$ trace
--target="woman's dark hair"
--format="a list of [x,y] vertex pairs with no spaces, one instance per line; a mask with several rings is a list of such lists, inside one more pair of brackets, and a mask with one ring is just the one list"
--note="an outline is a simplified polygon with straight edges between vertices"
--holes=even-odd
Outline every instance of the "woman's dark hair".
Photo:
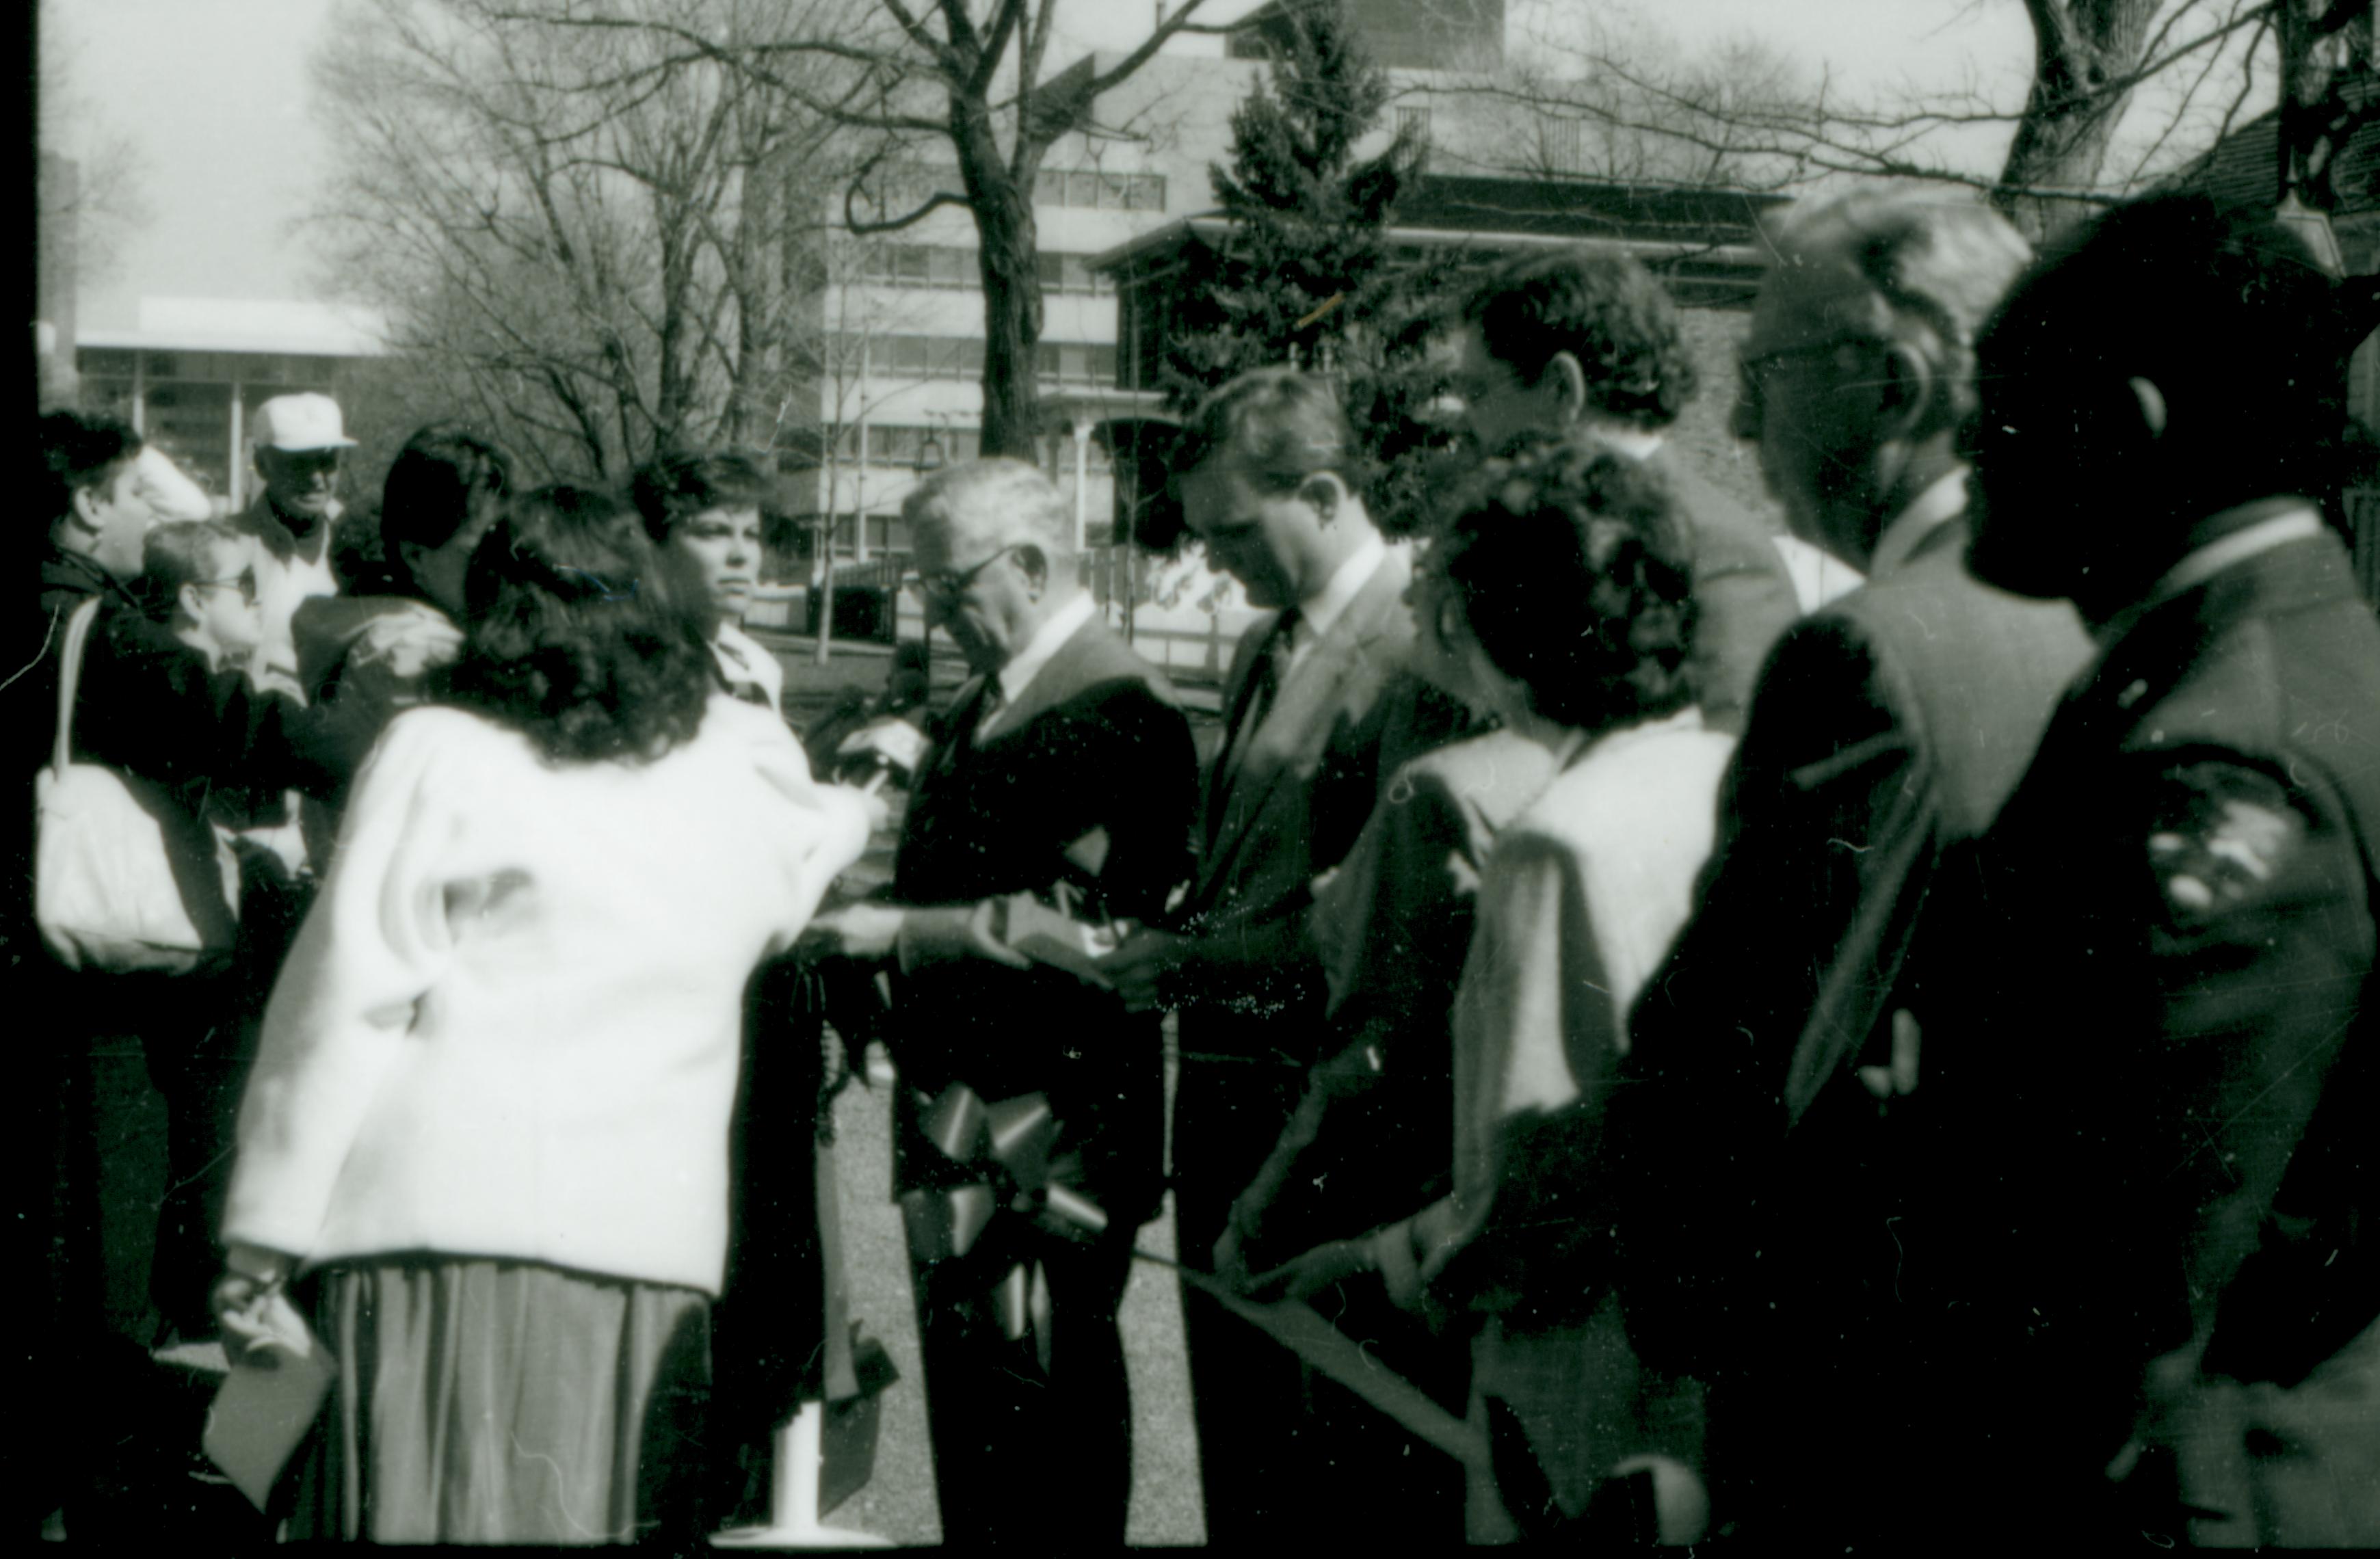
[[1691,539],[1666,485],[1641,464],[1576,441],[1541,445],[1515,459],[1488,462],[1471,498],[1439,542],[1439,568],[1458,591],[1468,627],[1493,666],[1522,683],[1536,712],[1562,725],[1592,731],[1675,712],[1699,697],[1691,661],[1694,620]]
[[631,478],[630,496],[644,523],[648,536],[656,543],[665,543],[675,526],[693,515],[715,509],[764,509],[770,491],[769,477],[755,458],[734,452],[681,451],[664,453],[640,466]]
[[497,445],[455,424],[432,424],[417,430],[399,451],[390,467],[382,489],[378,526],[382,565],[395,592],[417,596],[420,593],[403,557],[402,545],[408,543],[431,550],[442,547],[513,489],[510,460]]
[[474,556],[464,585],[469,628],[463,654],[442,678],[443,698],[520,731],[548,757],[557,762],[647,761],[696,735],[712,685],[713,663],[690,605],[701,592],[646,538],[635,510],[612,493],[555,484],[515,497]]

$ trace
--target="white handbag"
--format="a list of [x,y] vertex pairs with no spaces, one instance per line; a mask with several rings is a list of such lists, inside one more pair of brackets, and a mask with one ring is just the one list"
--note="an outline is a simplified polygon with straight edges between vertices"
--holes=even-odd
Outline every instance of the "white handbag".
[[35,911],[42,939],[54,957],[69,968],[113,973],[183,973],[231,949],[236,929],[227,908],[200,893],[195,917],[175,875],[159,814],[170,804],[157,788],[108,768],[70,761],[70,727],[85,647],[102,600],[96,597],[79,607],[68,620],[62,655],[55,743],[52,764],[36,778]]

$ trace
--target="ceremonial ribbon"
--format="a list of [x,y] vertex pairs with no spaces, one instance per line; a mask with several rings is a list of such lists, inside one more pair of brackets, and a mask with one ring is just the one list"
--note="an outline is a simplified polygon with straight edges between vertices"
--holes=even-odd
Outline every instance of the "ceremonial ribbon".
[[1270,1336],[1309,1366],[1348,1388],[1430,1444],[1468,1466],[1486,1470],[1491,1463],[1486,1436],[1476,1426],[1448,1412],[1419,1387],[1388,1369],[1303,1300],[1259,1303],[1245,1298],[1208,1275],[1136,1248],[1135,1258],[1176,1270],[1183,1281],[1210,1297],[1232,1313]]
[[[925,1178],[940,1183],[905,1191],[899,1197],[912,1258],[923,1265],[965,1258],[977,1251],[1001,1211],[1029,1218],[1045,1232],[1080,1240],[1104,1233],[1109,1222],[1104,1211],[1053,1172],[1050,1154],[1060,1125],[1044,1094],[1036,1092],[987,1106],[965,1083],[954,1083],[935,1099],[921,1122],[924,1134],[946,1162],[925,1172]],[[1040,1364],[1046,1372],[1050,1357],[1051,1314],[1047,1275],[1039,1261],[1022,1256],[1009,1264],[991,1294],[994,1312],[1010,1341],[1033,1335]]]

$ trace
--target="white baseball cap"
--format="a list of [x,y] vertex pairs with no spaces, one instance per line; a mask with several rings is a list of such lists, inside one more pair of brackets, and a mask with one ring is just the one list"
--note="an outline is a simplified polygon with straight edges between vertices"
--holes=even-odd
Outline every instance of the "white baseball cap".
[[214,511],[206,493],[155,444],[146,444],[133,464],[137,490],[162,519],[169,521],[197,521],[212,517]]
[[353,448],[357,441],[345,437],[341,409],[332,397],[317,393],[299,393],[270,398],[258,407],[251,423],[256,445],[292,452]]

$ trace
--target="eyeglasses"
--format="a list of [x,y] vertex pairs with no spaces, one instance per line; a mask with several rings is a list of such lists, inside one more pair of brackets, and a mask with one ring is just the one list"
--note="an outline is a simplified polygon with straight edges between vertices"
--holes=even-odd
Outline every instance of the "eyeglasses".
[[236,588],[245,603],[255,604],[258,599],[258,585],[255,574],[250,570],[236,577],[190,581],[192,586],[200,588]]
[[903,585],[923,597],[948,599],[961,595],[974,581],[995,562],[1014,550],[1018,544],[1010,544],[965,571],[944,571],[929,574],[912,572],[903,576]]

